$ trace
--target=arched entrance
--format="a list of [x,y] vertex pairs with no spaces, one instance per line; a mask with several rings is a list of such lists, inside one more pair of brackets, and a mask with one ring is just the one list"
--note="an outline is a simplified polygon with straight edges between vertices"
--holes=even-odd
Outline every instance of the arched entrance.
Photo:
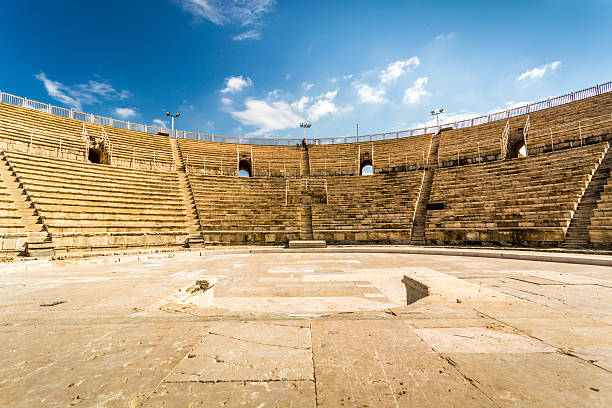
[[518,141],[512,145],[508,152],[508,158],[516,158],[527,157],[528,153],[527,154],[527,149],[524,140],[520,140]]
[[361,161],[360,168],[360,175],[372,175],[373,173],[373,168],[372,161],[368,159]]
[[245,159],[243,159],[239,161],[238,170],[238,176],[241,177],[251,177],[252,175],[252,171],[250,161]]
[[102,153],[100,149],[95,148],[91,148],[89,149],[88,158],[88,162],[91,163],[101,164],[102,162]]

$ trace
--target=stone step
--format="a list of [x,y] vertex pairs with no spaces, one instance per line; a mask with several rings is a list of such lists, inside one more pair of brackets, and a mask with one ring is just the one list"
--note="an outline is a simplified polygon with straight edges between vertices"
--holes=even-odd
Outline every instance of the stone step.
[[326,248],[326,241],[320,240],[291,240],[288,245],[290,249],[313,248]]
[[34,242],[28,242],[26,245],[26,256],[31,257],[50,257],[54,255],[54,246],[52,242],[48,241],[38,241]]

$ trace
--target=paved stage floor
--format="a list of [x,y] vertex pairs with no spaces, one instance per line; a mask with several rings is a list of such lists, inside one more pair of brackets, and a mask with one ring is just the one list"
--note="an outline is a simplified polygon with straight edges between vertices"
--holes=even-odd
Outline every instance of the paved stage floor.
[[[135,257],[105,258],[65,262],[24,262],[0,264],[0,406],[15,407],[338,407],[612,407],[612,271],[611,267],[516,260],[451,256],[369,253],[287,253],[204,255],[195,252]],[[216,278],[211,305],[202,308],[183,301],[186,289],[199,279]],[[401,279],[406,275],[429,286],[430,296],[406,306],[406,291]]]

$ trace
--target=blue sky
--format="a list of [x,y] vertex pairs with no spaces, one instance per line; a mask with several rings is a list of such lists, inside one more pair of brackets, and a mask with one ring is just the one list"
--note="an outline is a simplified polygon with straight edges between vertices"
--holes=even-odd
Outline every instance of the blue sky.
[[166,121],[165,110],[181,112],[176,128],[232,136],[301,137],[300,121],[312,122],[309,138],[353,135],[358,122],[361,134],[407,129],[419,126],[431,119],[427,112],[435,108],[444,108],[443,123],[526,102],[534,101],[612,80],[612,2],[608,0],[570,1],[416,1],[217,0],[79,1],[49,2],[26,0],[5,2],[1,9],[4,37],[0,44],[0,90],[29,98],[120,119],[149,124]]

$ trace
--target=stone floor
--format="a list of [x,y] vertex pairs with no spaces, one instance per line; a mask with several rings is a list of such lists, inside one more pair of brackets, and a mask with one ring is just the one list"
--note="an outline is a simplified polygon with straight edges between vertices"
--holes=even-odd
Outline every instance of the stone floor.
[[[231,254],[200,257],[198,252],[47,263],[41,262],[0,263],[0,407],[227,407],[242,406],[265,407],[522,407],[611,407],[612,399],[612,267],[518,260],[430,255],[310,253]],[[196,279],[217,278],[210,307],[199,307],[180,301]],[[429,286],[431,295],[408,306],[402,278],[404,274]]]

